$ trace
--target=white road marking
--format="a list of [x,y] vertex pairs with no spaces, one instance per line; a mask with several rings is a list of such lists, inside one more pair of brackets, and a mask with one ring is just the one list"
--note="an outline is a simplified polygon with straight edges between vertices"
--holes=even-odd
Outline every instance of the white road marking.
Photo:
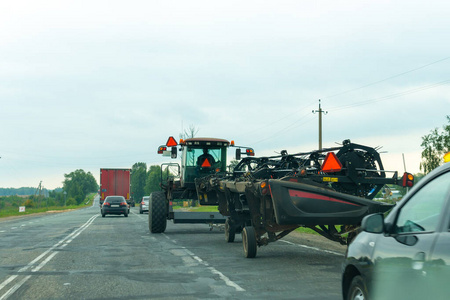
[[308,249],[317,251],[331,254],[341,256],[345,256],[341,253],[339,253],[334,251],[322,249],[315,247],[305,245],[301,244],[298,244],[283,240],[280,240],[280,242],[283,242],[292,245]]
[[[210,266],[207,262],[203,260],[185,247],[181,247],[185,253],[204,266],[214,274],[219,276],[220,279],[225,282],[226,285],[232,287],[237,291],[241,292],[246,291],[236,283],[234,282],[224,274],[213,267]],[[166,234],[162,233],[164,236],[175,244],[177,244],[177,242],[173,239],[172,239],[168,236]],[[173,250],[172,254],[179,256],[180,255],[179,248],[178,251]]]
[[[231,280],[221,272],[216,269],[213,267],[209,266],[209,264],[197,256],[192,252],[184,247],[182,247],[185,253],[198,262],[203,265],[214,274],[219,276],[220,279],[224,281],[227,286],[233,287],[237,291],[241,291],[239,292],[246,291],[236,283]],[[180,256],[185,255],[179,251],[181,250],[179,250],[175,249],[170,251],[173,255]],[[163,236],[175,244],[178,244],[177,241],[162,233]],[[186,264],[187,265],[191,265],[192,260],[186,258],[182,258],[182,259]],[[141,216],[133,212],[131,212],[139,217],[139,218],[143,219]]]
[[[37,272],[49,262],[59,251],[53,251],[57,248],[61,249],[68,245],[69,243],[90,225],[99,215],[94,215],[84,224],[79,228],[55,244],[28,264],[20,269],[18,270],[18,274],[24,272],[31,268],[31,272]],[[25,276],[25,277],[6,292],[0,296],[0,300],[6,299],[10,296],[26,282],[32,275]],[[12,275],[0,284],[0,291],[4,288],[15,279],[21,275]],[[43,258],[50,253],[39,265],[34,268],[32,268],[35,264]]]

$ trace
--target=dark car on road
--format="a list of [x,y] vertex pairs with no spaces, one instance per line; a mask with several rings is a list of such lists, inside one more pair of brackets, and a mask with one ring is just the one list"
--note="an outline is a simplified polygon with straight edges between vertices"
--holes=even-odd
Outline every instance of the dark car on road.
[[129,210],[129,206],[126,200],[123,196],[107,196],[104,201],[101,207],[101,211],[102,217],[105,217],[105,215],[110,214],[114,214],[119,215],[123,214],[126,217],[128,217]]
[[140,203],[140,207],[139,211],[141,215],[142,214],[145,212],[148,212],[149,208],[149,198],[151,197],[147,196],[143,196],[145,197],[142,197],[142,199]]
[[403,198],[385,218],[383,214],[374,214],[366,216],[363,220],[361,226],[361,231],[348,247],[343,267],[342,286],[343,298],[356,300],[397,299],[450,299],[450,163],[446,163],[428,174]]

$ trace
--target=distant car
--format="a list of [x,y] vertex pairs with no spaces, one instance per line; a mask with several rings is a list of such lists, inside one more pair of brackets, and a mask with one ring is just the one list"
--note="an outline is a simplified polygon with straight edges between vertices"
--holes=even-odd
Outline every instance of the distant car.
[[374,214],[366,216],[363,220],[361,226],[361,231],[349,245],[343,266],[342,287],[343,298],[356,300],[375,299],[449,299],[450,289],[450,163],[447,163],[426,175],[389,214],[385,220],[383,214]]
[[140,214],[143,214],[144,212],[148,212],[149,208],[149,196],[146,196],[142,197],[142,200],[140,204],[140,211],[139,209]]
[[129,210],[129,206],[126,201],[126,199],[122,196],[107,196],[104,201],[102,205],[101,210],[102,217],[105,217],[105,215],[110,214],[116,214],[120,215],[122,214],[126,217],[128,217]]

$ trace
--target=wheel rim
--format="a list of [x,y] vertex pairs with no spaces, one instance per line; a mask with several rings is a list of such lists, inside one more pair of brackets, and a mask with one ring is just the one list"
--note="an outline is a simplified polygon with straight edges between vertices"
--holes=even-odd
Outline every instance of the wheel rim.
[[363,291],[359,288],[355,288],[355,289],[352,294],[350,299],[353,300],[365,300],[365,296]]

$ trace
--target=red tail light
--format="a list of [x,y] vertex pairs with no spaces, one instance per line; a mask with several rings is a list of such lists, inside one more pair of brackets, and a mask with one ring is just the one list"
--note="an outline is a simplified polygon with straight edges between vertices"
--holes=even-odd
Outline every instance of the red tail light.
[[121,202],[120,205],[127,205],[127,202]]
[[143,201],[140,203],[143,205],[145,205],[145,202]]
[[412,187],[414,184],[414,176],[412,174],[405,172],[402,179],[403,181],[402,183],[403,187]]
[[111,204],[108,202],[104,202],[103,205],[105,205],[109,206]]

